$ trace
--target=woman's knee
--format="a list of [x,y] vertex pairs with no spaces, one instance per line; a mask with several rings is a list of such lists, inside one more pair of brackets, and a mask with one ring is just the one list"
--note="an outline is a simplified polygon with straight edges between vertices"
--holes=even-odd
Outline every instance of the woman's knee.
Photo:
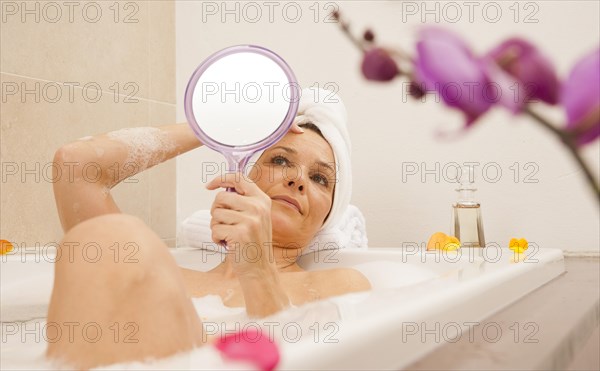
[[72,228],[64,237],[57,250],[56,267],[57,280],[63,277],[71,279],[73,275],[103,275],[106,283],[114,282],[125,283],[141,283],[145,280],[149,270],[162,260],[160,255],[168,252],[167,247],[153,231],[149,229],[141,219],[127,214],[105,214],[85,221]]
[[139,229],[148,228],[144,222],[139,218],[132,215],[121,213],[115,213],[111,214],[105,214],[94,217],[84,221],[65,234],[65,239],[69,236],[76,238],[81,238],[85,239],[87,236],[94,235],[94,238],[105,235],[114,234],[118,235],[125,232],[134,236]]
[[55,287],[65,294],[86,293],[92,291],[117,297],[126,296],[138,289],[145,291],[150,287],[154,290],[174,293],[185,296],[185,287],[181,273],[167,246],[140,218],[126,214],[107,214],[84,221],[76,226],[65,235],[58,248],[55,263]]

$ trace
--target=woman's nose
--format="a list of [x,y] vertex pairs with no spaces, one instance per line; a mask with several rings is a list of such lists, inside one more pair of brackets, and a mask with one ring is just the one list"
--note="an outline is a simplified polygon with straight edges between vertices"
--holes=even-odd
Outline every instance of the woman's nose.
[[304,185],[301,179],[294,179],[296,180],[292,180],[288,181],[288,186],[292,188],[296,188],[296,186],[301,193],[304,189]]

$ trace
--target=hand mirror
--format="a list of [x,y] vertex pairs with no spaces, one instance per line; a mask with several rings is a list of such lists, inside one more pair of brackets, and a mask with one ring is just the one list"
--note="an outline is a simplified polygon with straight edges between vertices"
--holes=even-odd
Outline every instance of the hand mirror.
[[290,128],[298,110],[300,90],[292,70],[280,56],[265,48],[252,45],[238,45],[221,50],[213,54],[200,64],[191,77],[185,92],[184,107],[188,123],[201,143],[214,150],[221,152],[227,160],[229,172],[243,171],[248,160],[255,152],[268,148],[284,136]]

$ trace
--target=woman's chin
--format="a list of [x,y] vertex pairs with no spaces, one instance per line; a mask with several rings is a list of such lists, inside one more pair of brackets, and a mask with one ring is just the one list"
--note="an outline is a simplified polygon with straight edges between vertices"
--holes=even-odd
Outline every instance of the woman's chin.
[[280,237],[276,239],[284,239],[290,243],[300,243],[300,241],[295,241],[299,238],[295,238],[300,232],[301,228],[299,220],[295,220],[290,214],[280,211],[272,211],[271,217],[272,219],[272,224],[273,238]]
[[277,210],[279,211],[272,210],[271,214],[272,224],[273,230],[277,230],[283,232],[298,230],[299,225],[299,221],[294,221],[292,215],[289,213]]

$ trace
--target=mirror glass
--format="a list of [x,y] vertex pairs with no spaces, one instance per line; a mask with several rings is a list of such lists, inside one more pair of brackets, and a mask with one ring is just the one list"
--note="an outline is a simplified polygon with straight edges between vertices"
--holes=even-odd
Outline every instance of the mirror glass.
[[224,154],[228,159],[230,170],[242,170],[245,161],[255,152],[264,149],[278,141],[289,129],[297,112],[300,91],[294,75],[288,65],[276,54],[265,48],[249,45],[239,45],[222,50],[210,56],[195,71],[188,84],[185,99],[185,110],[189,125],[203,144]]

